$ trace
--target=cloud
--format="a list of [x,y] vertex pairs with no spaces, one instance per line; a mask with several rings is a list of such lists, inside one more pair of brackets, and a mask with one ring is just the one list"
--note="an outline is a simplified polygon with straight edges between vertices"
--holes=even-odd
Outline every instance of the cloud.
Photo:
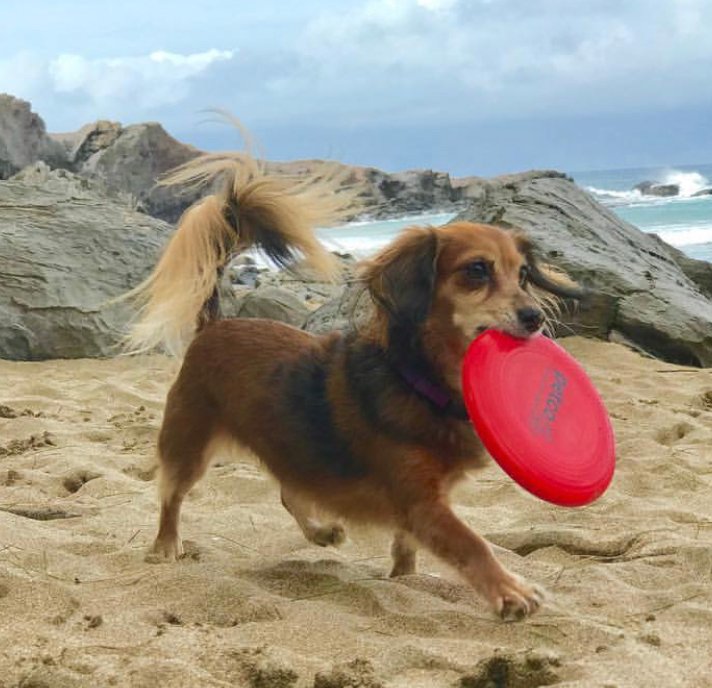
[[[262,0],[259,17],[250,23],[250,14],[227,8],[220,22],[205,14],[189,40],[214,46],[215,35],[230,35],[239,49],[226,45],[195,53],[184,32],[180,34],[182,50],[156,51],[154,30],[140,37],[140,27],[131,25],[131,45],[145,45],[134,57],[108,47],[106,55],[88,56],[79,48],[67,50],[66,45],[81,46],[81,33],[64,37],[65,45],[41,57],[28,51],[0,59],[0,88],[29,99],[55,128],[101,117],[135,120],[157,118],[184,130],[196,124],[202,108],[223,107],[232,110],[251,126],[334,125],[356,128],[366,125],[405,126],[436,121],[441,124],[516,119],[619,114],[679,108],[712,106],[712,23],[704,21],[709,0],[672,0],[652,6],[649,0],[540,0],[360,0],[293,4],[293,12],[277,16],[278,0]],[[187,4],[177,3],[176,11],[188,23]],[[226,30],[215,34],[215,23]]]
[[568,0],[549,0],[537,3],[524,0],[369,0],[347,11],[324,13],[309,24],[297,51],[312,67],[312,81],[351,84],[355,97],[340,101],[363,112],[371,107],[373,113],[383,112],[384,101],[390,103],[392,117],[427,118],[439,110],[441,118],[525,117],[552,114],[594,114],[712,102],[709,74],[712,68],[712,24],[703,21],[702,0],[679,0],[651,8],[644,0],[619,3],[608,0],[573,3]]
[[137,108],[151,108],[180,102],[188,94],[190,80],[204,72],[214,63],[232,59],[233,52],[213,49],[205,52],[183,55],[161,51],[155,51],[146,56],[99,59],[89,60],[77,54],[62,54],[50,61],[47,67],[53,89],[58,93],[82,94],[86,99],[100,107],[108,103],[131,99]]
[[63,53],[45,60],[26,51],[5,60],[0,60],[0,91],[7,91],[31,100],[41,108],[48,102],[50,108],[64,105],[79,108],[83,111],[95,113],[92,119],[101,116],[119,117],[144,114],[150,111],[179,103],[188,97],[195,81],[201,79],[218,63],[233,60],[234,51],[212,49],[204,52],[181,54],[164,51],[155,51],[145,55],[89,59],[77,53]]

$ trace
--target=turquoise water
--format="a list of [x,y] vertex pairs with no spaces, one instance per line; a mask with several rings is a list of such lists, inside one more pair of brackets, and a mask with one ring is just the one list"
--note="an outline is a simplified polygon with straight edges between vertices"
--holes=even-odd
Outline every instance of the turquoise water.
[[416,225],[430,225],[437,226],[445,223],[453,217],[454,213],[431,213],[394,219],[366,222],[357,222],[337,228],[319,230],[318,235],[330,249],[351,254],[358,258],[364,257],[387,245],[400,231],[409,226]]
[[[645,168],[573,173],[573,177],[579,185],[585,188],[603,203],[609,206],[623,219],[645,231],[656,233],[666,241],[693,257],[712,261],[712,196],[693,197],[697,191],[712,187],[712,164],[673,167]],[[632,189],[636,184],[647,180],[665,183],[676,183],[680,185],[680,197],[660,198],[643,195]]]
[[[692,197],[695,192],[712,186],[712,165],[705,165],[594,171],[571,173],[576,182],[624,219],[644,231],[657,233],[666,241],[693,257],[712,261],[712,196]],[[344,227],[320,230],[319,235],[329,247],[362,258],[385,246],[405,227],[415,224],[443,224],[452,217],[453,213],[434,213],[382,221],[352,223]],[[632,189],[642,181],[680,184],[680,196],[669,198],[645,196]]]

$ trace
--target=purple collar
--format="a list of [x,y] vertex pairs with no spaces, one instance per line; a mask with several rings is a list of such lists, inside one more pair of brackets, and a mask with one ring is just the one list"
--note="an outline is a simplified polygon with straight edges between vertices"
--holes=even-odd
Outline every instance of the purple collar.
[[470,420],[463,403],[453,398],[447,390],[407,365],[398,365],[397,369],[404,380],[414,391],[427,400],[442,412],[460,420]]

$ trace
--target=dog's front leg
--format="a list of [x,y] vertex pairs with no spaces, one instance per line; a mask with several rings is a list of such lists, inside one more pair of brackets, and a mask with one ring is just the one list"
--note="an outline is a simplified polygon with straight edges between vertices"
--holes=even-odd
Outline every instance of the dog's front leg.
[[497,614],[506,620],[520,620],[535,612],[543,602],[543,592],[537,586],[531,585],[505,569],[495,557],[489,544],[457,518],[448,505],[442,501],[432,501],[428,500],[412,505],[409,511],[407,528],[412,535],[435,554],[457,569],[464,578],[481,594],[487,599]]

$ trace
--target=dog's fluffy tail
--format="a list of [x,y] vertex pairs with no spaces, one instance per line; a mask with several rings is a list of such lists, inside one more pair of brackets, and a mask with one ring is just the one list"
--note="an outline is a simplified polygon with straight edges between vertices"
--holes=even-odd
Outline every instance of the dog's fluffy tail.
[[332,280],[338,275],[338,262],[319,242],[314,233],[314,227],[339,221],[352,203],[351,194],[337,191],[341,181],[330,166],[325,165],[322,173],[306,178],[267,176],[259,163],[247,154],[209,154],[180,166],[159,182],[163,185],[204,186],[219,177],[225,178],[223,190],[205,197],[186,210],[153,273],[141,284],[125,296],[137,302],[140,310],[128,337],[127,348],[134,353],[159,348],[178,356],[202,324],[216,315],[219,281],[223,267],[234,255],[251,247],[258,247],[282,267],[301,257],[317,272]]

